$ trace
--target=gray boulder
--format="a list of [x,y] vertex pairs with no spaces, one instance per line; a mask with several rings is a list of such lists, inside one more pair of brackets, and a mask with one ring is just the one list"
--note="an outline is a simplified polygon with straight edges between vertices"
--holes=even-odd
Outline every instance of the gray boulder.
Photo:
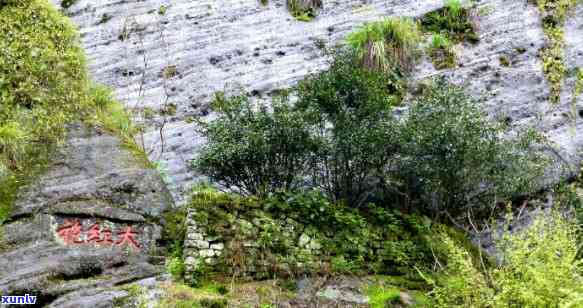
[[0,293],[4,295],[36,295],[38,306],[71,307],[111,307],[115,297],[125,295],[116,287],[142,278],[154,276],[161,272],[162,248],[160,242],[163,223],[161,215],[171,207],[171,198],[157,171],[144,166],[127,150],[123,148],[118,139],[99,130],[81,125],[71,125],[65,144],[59,148],[46,172],[33,183],[22,189],[10,218],[4,226],[3,249],[0,253]]

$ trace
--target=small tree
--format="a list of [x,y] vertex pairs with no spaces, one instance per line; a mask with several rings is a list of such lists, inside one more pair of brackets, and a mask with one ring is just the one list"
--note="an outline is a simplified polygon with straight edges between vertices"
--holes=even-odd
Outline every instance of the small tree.
[[527,133],[516,139],[505,139],[500,125],[488,121],[476,102],[464,93],[462,89],[448,84],[443,79],[437,79],[429,86],[423,95],[412,104],[403,132],[405,140],[400,172],[425,199],[427,204],[432,204],[436,209],[458,212],[470,206],[475,209],[491,203],[496,200],[515,196],[520,193],[529,192],[533,187],[536,178],[542,174],[543,160],[531,148],[536,136],[532,133]]
[[329,70],[310,76],[299,84],[297,108],[306,113],[317,129],[316,134],[321,146],[314,157],[312,170],[315,183],[325,191],[335,201],[343,200],[356,207],[364,202],[371,191],[371,180],[376,183],[381,179],[398,146],[396,127],[392,112],[392,106],[400,102],[400,92],[396,85],[397,81],[387,74],[361,67],[358,58],[351,51],[341,51],[335,55]]
[[213,110],[218,113],[218,118],[210,123],[200,122],[202,135],[208,139],[208,143],[203,149],[194,166],[198,171],[229,188],[237,188],[241,193],[261,195],[281,189],[292,190],[301,184],[310,158],[315,146],[311,134],[311,130],[304,120],[303,114],[293,110],[287,96],[281,96],[273,101],[273,110],[271,111],[264,105],[253,105],[246,95],[241,95],[228,98],[222,93],[218,93],[212,105]]

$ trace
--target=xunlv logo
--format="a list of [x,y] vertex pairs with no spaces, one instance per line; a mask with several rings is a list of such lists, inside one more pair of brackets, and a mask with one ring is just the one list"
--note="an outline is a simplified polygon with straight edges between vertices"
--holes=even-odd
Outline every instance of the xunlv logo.
[[23,296],[1,296],[1,304],[8,304],[6,305],[15,304],[35,304],[36,302],[36,296],[31,296],[27,294]]

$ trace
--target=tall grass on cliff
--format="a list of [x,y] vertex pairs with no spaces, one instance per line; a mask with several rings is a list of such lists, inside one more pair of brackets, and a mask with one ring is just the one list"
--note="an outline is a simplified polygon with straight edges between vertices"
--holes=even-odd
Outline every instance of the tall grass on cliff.
[[347,39],[348,44],[357,51],[358,55],[361,60],[364,67],[386,71],[396,68],[406,72],[412,69],[415,59],[418,55],[418,47],[421,37],[417,23],[410,19],[406,18],[388,18],[381,21],[373,22],[364,24],[361,28],[350,34]]

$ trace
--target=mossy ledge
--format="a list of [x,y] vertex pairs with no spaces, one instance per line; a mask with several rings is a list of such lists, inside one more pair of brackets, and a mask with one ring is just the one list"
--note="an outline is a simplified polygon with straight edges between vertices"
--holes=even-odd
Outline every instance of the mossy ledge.
[[0,187],[0,223],[6,220],[20,187],[28,183],[45,168],[55,147],[62,143],[65,137],[67,123],[80,122],[100,126],[106,130],[121,137],[124,144],[135,154],[147,162],[145,155],[132,139],[137,130],[131,123],[129,116],[117,102],[103,88],[94,86],[88,76],[84,52],[80,46],[78,34],[74,25],[46,0],[14,0],[0,5]]

